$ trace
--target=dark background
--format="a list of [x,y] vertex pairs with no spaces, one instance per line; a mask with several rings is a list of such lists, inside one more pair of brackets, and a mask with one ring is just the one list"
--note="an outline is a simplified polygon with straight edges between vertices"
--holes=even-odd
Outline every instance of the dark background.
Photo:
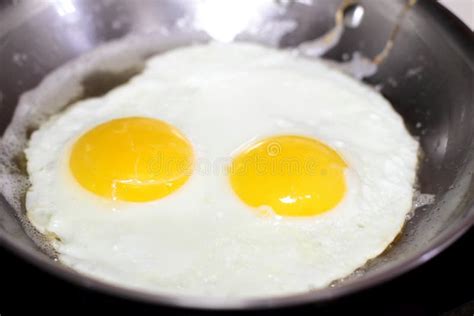
[[[324,315],[435,315],[474,315],[474,230],[473,228],[453,245],[424,265],[388,283],[322,306],[308,305],[292,308],[264,311],[257,314],[295,315],[299,314]],[[11,271],[0,278],[0,316],[27,314],[52,315],[58,314],[67,315],[72,312],[87,315],[103,312],[109,315],[174,315],[205,314],[202,312],[145,305],[119,299],[106,295],[79,288],[48,274],[17,257],[7,250],[0,247],[0,263],[3,271]]]

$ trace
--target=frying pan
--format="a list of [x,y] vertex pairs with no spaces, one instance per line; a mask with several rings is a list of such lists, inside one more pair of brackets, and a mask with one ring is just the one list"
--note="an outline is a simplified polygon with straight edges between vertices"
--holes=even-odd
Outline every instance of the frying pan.
[[[418,172],[418,191],[432,198],[428,204],[419,205],[394,243],[380,256],[370,261],[363,270],[328,288],[287,296],[250,299],[213,299],[206,297],[188,297],[146,293],[115,286],[78,274],[54,260],[37,245],[23,227],[19,215],[4,196],[0,196],[0,244],[43,269],[79,285],[115,295],[158,304],[216,309],[239,309],[272,307],[331,300],[389,280],[425,262],[444,249],[470,228],[474,222],[474,104],[473,100],[474,40],[473,33],[455,17],[434,1],[420,0],[400,18],[400,14],[406,7],[406,0],[360,0],[360,4],[364,9],[361,23],[350,23],[335,46],[323,54],[325,58],[339,61],[348,60],[356,51],[372,59],[382,51],[390,37],[395,35],[392,49],[379,65],[376,73],[363,80],[378,88],[402,116],[409,131],[419,139],[423,151]],[[104,44],[134,34],[148,35],[154,46],[148,53],[168,49],[175,38],[172,31],[176,29],[196,31],[186,18],[207,7],[199,32],[188,32],[186,40],[174,42],[174,46],[188,44],[203,34],[217,34],[227,40],[248,40],[284,48],[292,47],[326,34],[335,24],[334,17],[342,1],[330,0],[306,1],[228,1],[219,5],[216,1],[158,0],[127,1],[123,0],[54,0],[48,1],[2,1],[0,5],[0,136],[11,121],[21,94],[37,85],[49,73],[67,62]],[[99,72],[82,81],[82,97],[100,94],[124,80],[124,75]],[[263,26],[256,33],[248,21],[249,16]],[[162,29],[161,36],[149,36]]]

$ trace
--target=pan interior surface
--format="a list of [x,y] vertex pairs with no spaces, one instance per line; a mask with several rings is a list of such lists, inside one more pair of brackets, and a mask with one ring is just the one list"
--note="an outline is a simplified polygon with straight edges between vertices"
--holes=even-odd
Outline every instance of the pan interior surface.
[[[24,173],[24,159],[21,154],[30,133],[49,116],[60,111],[73,101],[103,94],[142,70],[144,59],[153,54],[213,38],[223,41],[250,41],[283,48],[293,47],[327,33],[334,25],[334,16],[340,4],[336,1],[262,1],[254,5],[244,5],[232,0],[227,7],[219,1],[206,1],[202,4],[180,1],[143,1],[139,4],[129,1],[100,1],[85,0],[80,1],[59,1],[46,5],[22,3],[0,7],[0,61],[4,70],[0,78],[0,127],[2,134],[10,123],[18,103],[29,103],[33,109],[48,102],[48,111],[35,111],[26,115],[30,118],[29,128],[14,134],[19,141],[7,150],[17,153],[12,171]],[[442,9],[429,1],[418,1],[402,21],[393,49],[374,75],[366,78],[366,82],[378,88],[402,116],[409,131],[420,140],[423,153],[418,172],[419,192],[435,199],[420,203],[393,246],[348,279],[329,288],[293,296],[243,300],[214,300],[198,297],[174,297],[163,295],[152,295],[116,287],[83,277],[51,260],[55,253],[44,243],[33,242],[41,239],[25,220],[21,199],[6,189],[0,201],[0,241],[41,266],[78,283],[85,284],[116,294],[156,303],[213,308],[236,308],[286,305],[301,302],[327,300],[391,278],[428,259],[441,250],[471,226],[474,219],[473,203],[474,197],[474,127],[473,80],[474,54],[472,33]],[[359,26],[345,30],[337,44],[324,54],[324,58],[340,61],[351,59],[354,53],[358,52],[370,58],[375,57],[383,48],[397,22],[398,13],[403,11],[405,1],[360,1],[365,13]],[[59,70],[34,91],[21,95],[36,86],[47,74],[79,55],[81,68],[73,78]],[[39,94],[40,88],[51,92]],[[12,205],[12,201],[20,201],[19,205]],[[23,210],[18,214],[14,208]]]

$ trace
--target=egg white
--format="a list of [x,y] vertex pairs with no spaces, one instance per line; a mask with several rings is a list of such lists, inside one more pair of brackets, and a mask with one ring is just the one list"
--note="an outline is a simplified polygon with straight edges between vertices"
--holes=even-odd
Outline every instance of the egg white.
[[[66,111],[52,118],[33,133],[26,152],[31,187],[26,198],[28,217],[40,232],[57,238],[52,241],[63,263],[81,272],[115,283],[155,292],[213,296],[242,297],[275,295],[300,292],[327,286],[334,280],[347,276],[367,261],[383,252],[399,232],[411,207],[416,170],[418,144],[407,132],[400,117],[386,100],[376,92],[319,61],[300,58],[287,53],[250,44],[211,44],[178,49],[150,59],[143,73],[102,97],[77,102]],[[196,157],[196,169],[187,183],[177,191],[162,199],[146,203],[129,203],[106,200],[87,191],[78,185],[68,169],[69,152],[77,137],[100,123],[126,116],[145,116],[163,120],[177,127],[193,144]],[[338,151],[348,164],[346,173],[347,191],[343,201],[336,208],[319,216],[298,218],[263,216],[240,201],[231,188],[225,171],[233,155],[245,144],[269,136],[284,134],[312,136]]]

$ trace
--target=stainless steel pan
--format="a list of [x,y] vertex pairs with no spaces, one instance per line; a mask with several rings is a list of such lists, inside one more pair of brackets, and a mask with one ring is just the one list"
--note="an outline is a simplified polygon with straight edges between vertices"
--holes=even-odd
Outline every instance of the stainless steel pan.
[[[403,117],[409,130],[420,139],[424,154],[418,174],[420,192],[435,195],[434,203],[417,207],[414,217],[409,220],[396,242],[381,256],[370,262],[363,272],[328,288],[290,296],[259,299],[211,299],[204,297],[193,298],[167,295],[153,295],[109,285],[78,274],[53,260],[40,250],[23,230],[19,220],[6,200],[0,195],[0,243],[25,259],[76,284],[121,296],[154,303],[207,308],[255,308],[332,300],[391,279],[427,261],[445,248],[471,227],[474,221],[474,74],[474,34],[456,18],[434,1],[419,0],[405,15],[398,28],[393,48],[388,56],[380,65],[376,74],[365,79],[368,83],[378,86]],[[3,0],[0,4],[0,136],[9,123],[21,94],[37,85],[46,74],[72,59],[87,52],[104,43],[121,38],[131,33],[148,33],[155,29],[169,29],[187,23],[183,17],[196,13],[205,2],[181,0],[101,1],[89,0],[13,1]],[[269,10],[264,4],[269,1],[230,1],[225,3],[238,10],[230,10],[221,4],[208,13],[205,22],[222,36],[229,36],[220,27],[240,34],[237,39],[258,41],[283,47],[295,46],[305,41],[319,37],[334,26],[334,15],[341,1],[331,0],[279,1],[280,10]],[[324,57],[341,61],[357,51],[373,58],[382,50],[397,24],[399,14],[407,4],[401,0],[360,0],[365,13],[360,24],[351,22],[337,45],[326,53]],[[119,82],[120,78],[97,73],[94,80],[85,82],[84,97],[99,93]],[[271,26],[255,35],[245,24],[239,24],[239,14],[248,17],[249,13]],[[271,36],[280,22],[289,19],[298,23],[287,29],[277,38]],[[260,2],[258,8],[251,5]]]

